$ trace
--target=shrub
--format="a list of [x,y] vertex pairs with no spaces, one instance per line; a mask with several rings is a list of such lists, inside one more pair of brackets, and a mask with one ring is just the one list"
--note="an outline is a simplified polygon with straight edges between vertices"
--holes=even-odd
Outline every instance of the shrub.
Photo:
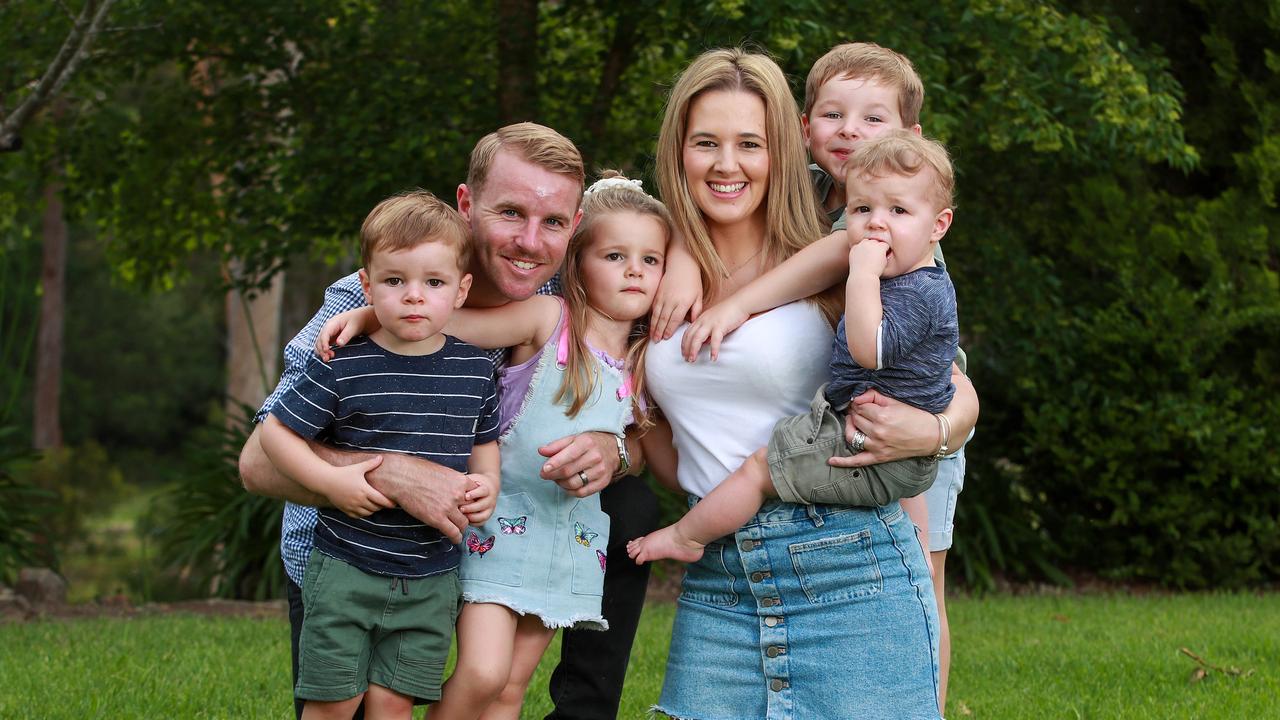
[[13,441],[17,433],[14,427],[0,427],[0,580],[12,582],[21,567],[32,565],[56,565],[56,555],[47,541],[49,531],[45,520],[54,496],[52,492],[37,487],[14,472],[15,466],[31,457],[31,453]]
[[237,462],[240,450],[253,428],[251,408],[243,407],[246,420],[236,425],[223,425],[219,420],[198,434],[193,446],[190,476],[171,485],[155,502],[150,521],[163,563],[195,586],[220,598],[259,599],[283,596],[283,571],[279,554],[281,501],[246,493],[239,479]]

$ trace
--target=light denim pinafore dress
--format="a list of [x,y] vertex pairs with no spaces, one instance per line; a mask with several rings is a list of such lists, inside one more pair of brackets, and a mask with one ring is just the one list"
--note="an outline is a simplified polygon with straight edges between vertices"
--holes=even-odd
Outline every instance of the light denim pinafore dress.
[[593,357],[599,372],[594,394],[573,419],[566,416],[565,407],[554,400],[564,374],[568,334],[567,312],[562,314],[560,329],[544,347],[521,408],[500,441],[502,486],[494,514],[482,526],[469,528],[464,535],[460,573],[463,596],[467,602],[501,604],[521,614],[536,614],[548,628],[609,629],[601,608],[610,519],[601,509],[598,493],[579,499],[539,476],[545,458],[537,452],[540,446],[569,435],[590,431],[622,434],[630,410],[629,383],[623,373]]

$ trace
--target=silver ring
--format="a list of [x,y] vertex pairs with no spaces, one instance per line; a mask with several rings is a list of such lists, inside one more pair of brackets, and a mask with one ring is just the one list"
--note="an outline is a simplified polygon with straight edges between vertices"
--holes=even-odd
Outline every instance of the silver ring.
[[581,482],[580,488],[584,488],[589,484],[589,480],[584,470],[579,470],[577,474]]
[[855,430],[851,442],[851,448],[855,454],[863,452],[865,443],[868,438],[861,430]]

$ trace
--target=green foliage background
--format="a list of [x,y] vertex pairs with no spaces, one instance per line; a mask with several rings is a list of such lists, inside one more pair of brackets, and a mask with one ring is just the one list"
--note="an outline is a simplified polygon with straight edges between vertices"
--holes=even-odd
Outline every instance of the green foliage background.
[[[747,42],[776,56],[800,98],[808,66],[837,41],[873,40],[910,56],[927,84],[923,129],[951,146],[960,174],[957,220],[944,245],[960,299],[962,339],[984,408],[959,509],[953,568],[973,584],[988,584],[997,576],[1060,579],[1075,570],[1182,587],[1254,586],[1280,577],[1279,324],[1280,3],[1238,1],[906,0],[888,5],[823,1],[696,0],[650,1],[569,0],[539,4],[535,104],[524,112],[577,140],[594,167],[617,167],[648,179],[665,91],[688,60],[705,48]],[[451,198],[474,140],[503,122],[496,103],[499,28],[493,3],[291,2],[120,0],[112,24],[135,29],[101,38],[101,53],[74,82],[69,116],[31,127],[24,150],[0,165],[0,226],[6,251],[31,253],[35,203],[47,157],[60,156],[68,169],[68,208],[120,283],[157,293],[141,333],[115,331],[129,320],[115,315],[82,333],[99,349],[110,335],[122,340],[113,392],[160,349],[143,335],[185,338],[149,376],[155,385],[187,390],[148,401],[136,424],[98,409],[74,414],[74,435],[129,449],[160,438],[176,448],[216,395],[216,321],[160,309],[210,302],[219,281],[253,287],[298,257],[343,259],[366,210],[387,194],[417,185]],[[0,46],[24,48],[0,63],[8,78],[47,55],[59,20],[53,3],[20,2],[0,7]],[[626,31],[633,37],[615,97],[601,113],[594,104],[609,54]],[[108,390],[76,385],[116,361],[72,351],[67,385],[89,400]],[[6,282],[4,357],[19,355],[24,293]]]

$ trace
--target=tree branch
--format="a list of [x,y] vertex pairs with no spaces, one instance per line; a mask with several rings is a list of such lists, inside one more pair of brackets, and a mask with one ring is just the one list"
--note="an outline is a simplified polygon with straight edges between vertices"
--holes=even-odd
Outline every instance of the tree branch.
[[20,145],[18,134],[40,108],[58,94],[86,57],[93,38],[98,32],[115,0],[87,0],[58,52],[33,90],[14,111],[0,122],[0,152],[17,150]]

